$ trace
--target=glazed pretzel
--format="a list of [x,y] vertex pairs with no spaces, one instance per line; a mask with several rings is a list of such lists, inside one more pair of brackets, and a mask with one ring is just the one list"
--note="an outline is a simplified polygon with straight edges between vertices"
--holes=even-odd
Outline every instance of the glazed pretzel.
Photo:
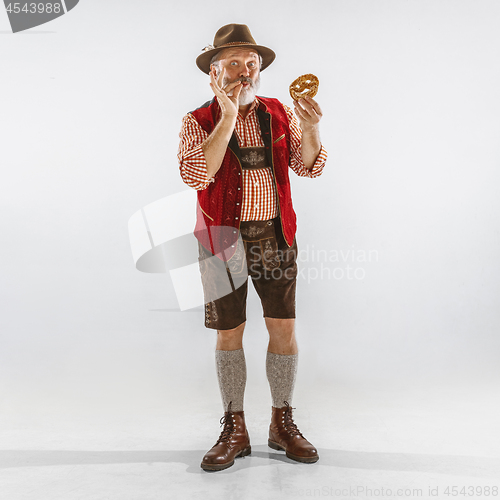
[[315,75],[311,74],[306,74],[300,76],[292,82],[292,83],[289,87],[290,94],[293,99],[296,100],[306,96],[313,97],[318,93],[319,79]]

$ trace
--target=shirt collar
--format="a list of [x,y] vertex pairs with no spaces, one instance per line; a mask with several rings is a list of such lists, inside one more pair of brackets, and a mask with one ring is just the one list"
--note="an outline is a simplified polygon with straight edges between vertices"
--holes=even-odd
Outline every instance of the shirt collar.
[[256,108],[259,105],[260,101],[259,101],[256,96],[254,100],[251,104],[250,109],[249,107],[249,112],[250,112]]

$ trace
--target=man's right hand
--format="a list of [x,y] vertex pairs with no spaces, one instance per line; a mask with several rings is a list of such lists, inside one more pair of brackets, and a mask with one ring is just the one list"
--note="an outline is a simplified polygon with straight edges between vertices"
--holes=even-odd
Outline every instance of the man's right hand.
[[[210,73],[210,84],[221,108],[222,115],[213,131],[201,145],[206,161],[208,179],[212,178],[220,168],[235,126],[239,109],[239,97],[242,86],[240,81],[227,84],[222,89],[222,83],[225,72],[223,68],[218,78],[216,79],[214,66]],[[234,89],[233,96],[226,95]]]
[[[212,67],[210,74],[210,78],[211,80],[210,85],[215,95],[217,96],[219,104],[221,108],[222,115],[227,117],[236,118],[238,114],[239,106],[239,97],[242,87],[241,81],[230,83],[223,87],[222,88],[222,83],[225,72],[225,68],[222,68],[217,79],[215,67]],[[234,91],[232,96],[227,95],[234,89]]]

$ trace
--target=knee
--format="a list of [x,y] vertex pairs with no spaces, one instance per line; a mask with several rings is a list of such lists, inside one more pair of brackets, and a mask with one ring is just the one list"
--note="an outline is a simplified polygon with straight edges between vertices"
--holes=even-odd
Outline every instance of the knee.
[[224,350],[233,350],[242,348],[242,338],[245,326],[245,322],[235,328],[226,330],[217,330],[217,349]]
[[265,318],[266,325],[270,336],[275,337],[287,338],[291,339],[294,337],[295,329],[295,319],[287,319],[269,318]]
[[278,354],[296,354],[298,350],[295,334],[294,323],[294,319],[276,319],[266,318],[266,325],[267,325],[270,337],[268,351]]

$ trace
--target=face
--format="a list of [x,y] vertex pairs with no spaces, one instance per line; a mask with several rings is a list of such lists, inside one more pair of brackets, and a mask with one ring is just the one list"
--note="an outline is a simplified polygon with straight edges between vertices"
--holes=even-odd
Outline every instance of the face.
[[238,81],[242,81],[242,88],[239,97],[239,104],[242,105],[250,104],[254,99],[260,85],[260,66],[259,55],[254,51],[246,49],[234,49],[230,48],[222,51],[222,55],[219,61],[219,67],[220,71],[225,70],[222,86]]

